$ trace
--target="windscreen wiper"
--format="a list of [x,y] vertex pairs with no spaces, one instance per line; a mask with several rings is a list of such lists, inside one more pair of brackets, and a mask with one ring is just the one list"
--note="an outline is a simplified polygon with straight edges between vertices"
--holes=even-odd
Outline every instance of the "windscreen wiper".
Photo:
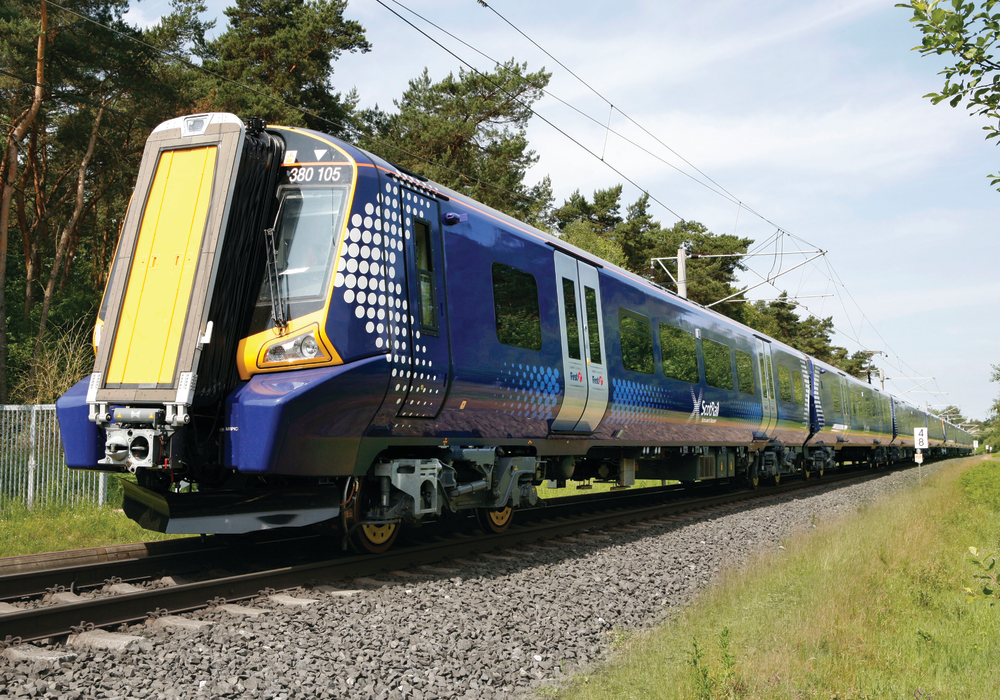
[[[266,268],[271,302],[271,317],[275,327],[285,328],[288,324],[284,301],[282,297],[281,286],[278,271],[278,262],[277,258],[278,250],[275,238],[275,227],[264,229],[267,258]],[[276,227],[281,218],[284,206],[283,200],[275,219]]]

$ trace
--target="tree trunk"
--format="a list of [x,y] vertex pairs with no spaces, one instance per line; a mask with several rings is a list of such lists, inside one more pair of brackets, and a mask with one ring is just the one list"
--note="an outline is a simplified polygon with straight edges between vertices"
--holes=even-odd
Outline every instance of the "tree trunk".
[[43,97],[46,39],[48,29],[47,16],[47,2],[40,0],[40,29],[37,42],[35,89],[32,104],[24,118],[17,124],[8,137],[6,178],[2,183],[0,193],[0,404],[7,404],[9,392],[7,366],[7,340],[5,291],[7,262],[9,225],[11,204],[17,179],[17,165],[18,145],[33,124],[40,110]]
[[36,126],[33,130],[26,160],[26,165],[22,180],[26,183],[29,176],[34,180],[36,196],[35,208],[36,218],[34,227],[29,226],[25,208],[24,186],[19,187],[16,194],[18,207],[18,221],[21,228],[25,269],[25,293],[24,320],[29,321],[34,300],[33,288],[37,280],[39,258],[38,241],[40,235],[44,236],[46,232],[46,218],[42,196],[43,188],[39,186],[39,177],[36,171],[37,165],[36,155],[38,130]]
[[37,360],[41,350],[56,284],[59,279],[62,265],[85,207],[86,177],[87,168],[93,153],[104,109],[102,105],[97,111],[87,149],[78,169],[76,192],[73,212],[62,231],[56,248],[53,262],[43,296],[41,313],[33,353],[33,360]]

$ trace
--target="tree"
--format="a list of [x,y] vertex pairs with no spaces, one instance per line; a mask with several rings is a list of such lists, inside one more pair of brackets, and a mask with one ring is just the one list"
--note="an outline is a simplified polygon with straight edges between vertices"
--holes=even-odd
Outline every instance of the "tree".
[[[982,0],[977,8],[977,1],[952,0],[946,4],[938,0],[912,0],[896,6],[914,11],[911,20],[923,34],[922,44],[913,48],[924,55],[947,56],[955,62],[939,73],[945,77],[943,90],[925,95],[935,104],[947,101],[954,108],[964,101],[967,109],[974,114],[984,116],[991,122],[984,127],[988,139],[1000,137],[1000,61],[993,56],[994,48],[1000,40],[1000,12],[992,12],[1000,0]],[[1000,185],[1000,175],[991,175],[993,185]]]
[[563,230],[560,236],[565,242],[587,251],[611,263],[627,269],[627,259],[625,253],[617,242],[599,233],[592,222],[584,220],[577,220],[569,223]]
[[[651,259],[657,257],[675,257],[681,244],[686,246],[693,258],[688,262],[688,298],[702,304],[707,304],[737,293],[735,273],[743,268],[740,258],[729,254],[745,252],[752,241],[726,234],[714,234],[698,222],[682,221],[666,229],[650,214],[650,197],[644,193],[633,203],[627,206],[625,216],[621,215],[622,184],[610,188],[596,190],[591,201],[577,190],[551,215],[561,236],[569,242],[617,264],[634,273],[668,288],[676,286],[663,268],[650,266]],[[715,308],[720,312],[737,320],[743,320],[742,304],[725,304]],[[697,257],[722,254],[727,257]]]
[[[25,46],[17,47],[19,33],[30,28],[35,30],[37,48],[34,74],[35,80],[30,91],[30,104],[25,108],[10,109],[7,113],[12,115],[21,113],[15,123],[9,125],[6,135],[5,157],[0,167],[0,249],[0,404],[7,404],[9,391],[7,371],[7,355],[8,357],[6,295],[9,230],[12,201],[16,192],[26,187],[28,170],[19,175],[20,147],[25,138],[34,127],[42,106],[48,36],[48,23],[47,4],[43,1],[40,5],[40,18],[37,26],[27,17],[6,11],[2,27],[4,37],[14,40],[3,44],[14,47],[13,55],[26,55]],[[6,102],[12,106],[17,105],[19,94],[24,91],[24,87],[15,83]]]
[[[8,401],[15,384],[31,385],[33,371],[45,353],[49,325],[65,328],[77,318],[93,318],[145,141],[151,127],[187,107],[184,85],[178,83],[176,66],[165,62],[147,44],[173,39],[174,43],[188,41],[199,25],[192,17],[205,8],[193,0],[175,0],[175,10],[186,12],[186,17],[167,16],[161,30],[145,34],[122,20],[128,5],[121,0],[96,0],[85,9],[99,24],[31,0],[13,0],[0,9],[0,60],[10,69],[0,82],[0,101],[16,121],[5,128],[4,164],[0,166],[3,195],[0,199],[0,240],[13,228],[21,245],[0,245],[6,255],[0,255],[0,402]],[[23,298],[23,311],[17,314],[9,300]]]
[[357,122],[366,134],[358,144],[390,161],[524,221],[544,225],[552,198],[549,178],[531,187],[525,184],[526,172],[539,158],[528,146],[525,129],[533,113],[531,107],[541,96],[551,74],[544,71],[528,72],[527,65],[510,60],[487,74],[460,70],[457,79],[452,73],[438,83],[432,81],[427,70],[410,82],[401,99],[393,101],[399,113],[388,114],[375,107],[359,115]]
[[783,291],[778,299],[770,302],[760,301],[745,305],[746,313],[745,324],[812,357],[832,365],[855,377],[867,379],[868,375],[869,355],[861,350],[849,355],[847,349],[833,344],[832,339],[834,328],[832,317],[820,318],[811,315],[803,319],[798,316],[795,303],[788,300],[787,292]]
[[243,117],[260,116],[270,123],[302,125],[328,133],[338,134],[355,105],[333,90],[333,64],[343,52],[367,52],[371,48],[360,23],[343,18],[347,0],[237,0],[236,5],[225,10],[229,23],[228,29],[214,40],[194,50],[204,58],[204,67],[225,79],[206,76],[202,83],[204,110],[229,111]]

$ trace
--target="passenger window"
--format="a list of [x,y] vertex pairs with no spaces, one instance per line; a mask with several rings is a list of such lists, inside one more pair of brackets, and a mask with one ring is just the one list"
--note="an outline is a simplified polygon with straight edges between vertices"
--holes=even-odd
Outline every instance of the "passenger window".
[[777,371],[779,386],[779,395],[781,400],[787,402],[792,402],[791,378],[789,368],[778,364]]
[[626,370],[650,374],[654,374],[655,366],[650,322],[647,317],[619,307],[619,319],[623,365]]
[[570,359],[581,360],[581,352],[576,301],[575,282],[567,278],[562,278],[562,282],[567,336],[567,352]]
[[590,353],[590,361],[601,366],[603,363],[599,330],[600,328],[598,315],[596,294],[595,290],[589,287],[585,286],[584,291]]
[[805,405],[803,382],[801,372],[793,372],[792,374],[793,394],[795,403],[801,405]]
[[503,344],[538,351],[542,346],[542,336],[537,284],[535,278],[530,274],[501,263],[494,263],[492,267],[492,276],[497,339]]
[[699,377],[696,339],[692,334],[671,325],[659,323],[659,332],[661,344],[662,366],[665,377],[695,384],[699,382]]
[[832,383],[831,396],[832,394],[832,408],[835,413],[842,413],[841,396],[840,386],[838,380],[834,380]]
[[426,221],[415,220],[414,225],[416,260],[419,290],[420,318],[422,330],[436,333],[438,329],[437,309],[434,286],[434,279],[431,246],[431,231],[430,226]]
[[753,363],[751,355],[747,352],[738,349],[735,350],[738,385],[740,393],[755,395],[755,384],[753,374]]
[[730,348],[725,344],[703,338],[702,347],[705,366],[706,383],[710,386],[722,389],[733,390],[733,375]]

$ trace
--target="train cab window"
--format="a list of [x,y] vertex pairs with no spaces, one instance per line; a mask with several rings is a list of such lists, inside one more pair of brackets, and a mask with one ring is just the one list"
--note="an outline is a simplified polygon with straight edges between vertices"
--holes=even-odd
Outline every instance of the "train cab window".
[[422,330],[434,334],[438,331],[438,318],[433,269],[431,241],[431,229],[428,222],[420,220],[414,220],[414,229],[420,320]]
[[[335,256],[346,208],[347,192],[345,188],[308,188],[284,187],[279,190],[280,206],[274,232],[275,241],[274,274],[278,284],[281,302],[288,305],[289,316],[294,318],[323,308],[330,282],[335,270]],[[270,326],[271,286],[265,278],[260,291],[250,330],[254,334]]]
[[655,365],[650,320],[645,316],[635,313],[623,308],[619,308],[619,322],[621,341],[623,366],[626,370],[650,374],[655,374]]
[[564,297],[565,317],[567,336],[567,352],[570,359],[581,360],[581,353],[577,309],[577,299],[574,281],[567,278],[562,278],[562,284]]
[[497,339],[503,344],[535,351],[541,350],[542,344],[541,322],[537,283],[533,275],[513,267],[497,262],[492,264],[492,277]]
[[745,394],[754,395],[756,390],[753,373],[753,361],[750,353],[738,349],[735,350],[738,387],[740,392]]
[[801,373],[792,372],[792,381],[794,402],[800,405],[804,405],[805,403],[803,381]]
[[791,402],[792,400],[791,378],[789,369],[782,365],[778,365],[777,370],[779,389],[779,396],[782,401]]
[[589,358],[592,363],[602,365],[603,361],[601,349],[600,331],[600,327],[597,308],[597,300],[596,291],[590,287],[584,286],[584,292],[585,306],[590,354]]
[[726,345],[718,342],[702,338],[702,350],[704,359],[706,383],[710,386],[722,389],[732,390],[734,386],[730,348]]
[[694,384],[699,383],[699,375],[696,340],[693,334],[671,325],[660,323],[659,328],[663,372],[666,377]]

